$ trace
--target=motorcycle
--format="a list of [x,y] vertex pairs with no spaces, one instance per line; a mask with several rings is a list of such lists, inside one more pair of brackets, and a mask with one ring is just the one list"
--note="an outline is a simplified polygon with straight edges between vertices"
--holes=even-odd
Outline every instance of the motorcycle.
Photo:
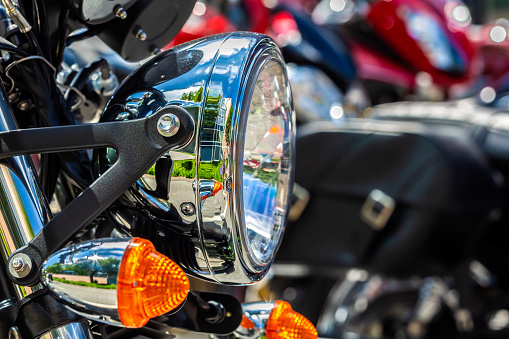
[[[308,191],[309,199],[296,221],[289,223],[285,241],[278,253],[274,270],[281,276],[273,284],[277,296],[289,301],[293,299],[317,300],[320,310],[312,309],[313,305],[293,305],[304,315],[316,314],[319,334],[329,337],[395,338],[501,338],[507,336],[509,324],[506,320],[508,284],[506,257],[507,193],[508,157],[505,151],[508,118],[506,112],[480,105],[474,98],[442,103],[404,102],[377,106],[374,119],[352,122],[339,126],[324,123],[301,126],[297,135],[297,158],[296,183]],[[314,279],[316,290],[310,292],[297,284],[299,280]],[[311,163],[305,161],[311,152],[319,160]],[[317,290],[318,283],[329,284],[327,289]],[[301,250],[305,243],[307,250],[304,254]]]
[[[6,268],[0,275],[0,333],[11,338],[172,338],[173,327],[231,338],[317,338],[315,327],[284,302],[242,305],[231,295],[194,291],[187,275],[219,284],[234,285],[256,284],[267,274],[283,235],[294,170],[295,125],[290,88],[281,52],[269,36],[243,32],[218,35],[186,43],[164,52],[160,50],[177,34],[191,12],[196,1],[134,0],[44,0],[1,1],[0,169],[1,259]],[[80,49],[71,50],[72,44],[97,36],[127,61],[140,62],[131,74],[129,65],[103,57],[80,65]],[[119,86],[116,69],[123,80]]]
[[295,3],[268,8],[268,3],[258,0],[244,0],[236,2],[222,1],[198,2],[189,20],[174,40],[167,47],[211,34],[227,32],[237,29],[251,31],[269,35],[275,40],[281,49],[287,65],[295,101],[295,107],[298,123],[321,120],[343,121],[347,115],[359,115],[370,104],[367,95],[356,79],[356,67],[348,50],[343,41],[327,28],[316,25],[308,15],[294,8]]

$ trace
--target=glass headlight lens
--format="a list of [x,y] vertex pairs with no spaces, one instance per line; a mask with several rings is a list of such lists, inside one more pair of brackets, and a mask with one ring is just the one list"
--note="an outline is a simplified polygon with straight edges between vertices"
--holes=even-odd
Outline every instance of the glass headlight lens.
[[245,223],[244,232],[245,241],[251,258],[255,260],[255,265],[264,266],[271,261],[280,242],[287,210],[290,190],[290,169],[291,163],[289,159],[290,140],[291,98],[286,74],[281,64],[274,60],[270,59],[261,66],[253,87],[251,101],[249,106],[245,132],[245,139],[243,151],[243,176],[242,180],[243,192],[243,203]]

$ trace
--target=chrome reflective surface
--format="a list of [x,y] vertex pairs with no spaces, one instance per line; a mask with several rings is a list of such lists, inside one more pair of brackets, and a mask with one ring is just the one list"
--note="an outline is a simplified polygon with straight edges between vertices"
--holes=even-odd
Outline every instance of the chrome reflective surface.
[[84,316],[95,320],[121,326],[118,315],[117,306],[117,277],[123,255],[130,240],[129,238],[122,238],[112,239],[108,238],[85,242],[65,248],[53,254],[43,265],[41,272],[41,282],[60,298],[70,305],[71,309]]
[[225,339],[256,339],[265,337],[266,329],[266,325],[271,313],[271,312],[275,305],[274,303],[258,302],[260,303],[256,303],[244,304],[242,306],[244,316],[248,319],[254,324],[254,328],[246,328],[241,325],[239,328],[229,335],[223,336],[217,336],[218,338]]
[[[133,235],[146,237],[152,241],[158,250],[179,263],[187,273],[215,282],[230,284],[248,284],[258,281],[265,275],[272,260],[268,255],[258,264],[247,247],[246,235],[243,230],[243,202],[244,134],[252,91],[260,69],[269,61],[281,66],[283,75],[286,80],[286,71],[280,51],[270,38],[258,34],[237,32],[202,39],[178,46],[154,58],[125,80],[108,105],[101,120],[108,121],[141,118],[153,113],[162,107],[172,104],[182,106],[195,118],[196,132],[194,140],[182,150],[169,152],[171,167],[162,159],[125,195],[122,206],[114,210],[113,216],[118,223],[131,229]],[[285,135],[281,152],[285,159],[292,154],[295,130],[291,99],[285,107]],[[97,162],[106,166],[115,158],[110,153]],[[181,206],[195,205],[196,213],[184,213]],[[287,214],[284,208],[277,216],[282,226]],[[288,86],[281,91],[289,98],[290,91]],[[283,164],[286,169],[292,161]],[[293,172],[288,171],[287,178],[291,177]]]
[[[350,333],[355,333],[359,334],[366,330],[366,326],[363,327],[363,316],[370,306],[376,303],[380,298],[389,297],[397,294],[414,292],[417,294],[422,285],[422,279],[417,277],[404,280],[398,280],[387,278],[381,275],[370,275],[367,271],[356,269],[352,269],[347,273],[345,278],[334,286],[330,292],[317,325],[317,330],[323,335],[333,337],[346,335]],[[372,333],[367,337],[377,337],[377,335]]]
[[[3,263],[17,249],[25,245],[38,233],[51,217],[49,207],[39,186],[37,175],[30,158],[26,155],[0,160],[0,236],[2,240],[1,252]],[[0,132],[17,129],[12,114],[8,105],[8,101],[3,89],[0,89]],[[14,285],[17,298],[21,299],[39,287],[25,287]]]
[[57,328],[53,329],[39,337],[38,339],[92,339],[93,337],[91,333],[87,322],[73,322]]

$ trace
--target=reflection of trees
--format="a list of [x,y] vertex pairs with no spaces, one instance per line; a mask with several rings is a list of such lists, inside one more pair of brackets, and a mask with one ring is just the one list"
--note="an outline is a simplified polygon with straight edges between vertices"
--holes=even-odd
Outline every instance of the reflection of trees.
[[[209,133],[213,133],[216,124],[216,120],[219,114],[220,105],[220,101],[222,97],[219,90],[214,89],[208,91],[204,109],[203,126],[204,128],[203,133],[204,133],[203,137]],[[210,137],[202,140],[215,140]]]
[[232,123],[233,111],[233,105],[231,105],[229,110],[228,115],[225,126],[225,133],[226,145],[229,146],[230,146],[230,136]]
[[69,265],[65,265],[60,263],[56,263],[48,267],[46,270],[49,273],[58,274],[67,273],[75,275],[86,276],[91,276],[92,280],[93,275],[98,272],[105,273],[105,275],[116,275],[120,264],[120,260],[113,258],[110,258],[98,261],[91,260],[87,260],[74,264]]
[[263,182],[268,184],[272,186],[276,186],[278,181],[279,173],[278,171],[274,170],[265,171],[263,170],[258,170],[254,177],[255,178],[259,179]]
[[[172,176],[177,177],[183,177],[191,179],[195,178],[196,170],[196,162],[193,158],[193,160],[175,160],[173,165],[173,169]],[[201,163],[198,173],[199,178],[204,179],[213,179],[217,181],[222,182],[222,177],[221,173],[222,161],[212,161],[214,162]]]
[[64,271],[63,265],[60,263],[55,263],[46,269],[46,270],[48,273],[59,274],[63,273]]
[[189,92],[190,93],[184,93],[181,98],[181,100],[190,101],[198,103],[201,103],[203,99],[203,94],[204,90],[201,86],[198,90]]

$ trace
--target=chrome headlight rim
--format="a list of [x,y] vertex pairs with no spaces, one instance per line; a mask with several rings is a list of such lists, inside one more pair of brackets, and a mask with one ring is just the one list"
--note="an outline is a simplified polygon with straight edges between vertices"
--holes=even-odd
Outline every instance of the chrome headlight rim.
[[[248,111],[254,86],[264,65],[270,60],[281,66],[281,73],[276,68],[277,77],[281,76],[287,105],[288,119],[278,120],[278,124],[288,129],[290,135],[286,136],[294,148],[295,140],[295,120],[288,77],[282,55],[276,44],[267,36],[245,32],[237,32],[209,37],[178,46],[154,58],[125,80],[108,105],[104,121],[114,121],[126,115],[131,119],[147,116],[167,105],[178,105],[188,111],[195,120],[195,135],[191,143],[183,149],[173,150],[168,154],[172,160],[172,166],[177,166],[177,171],[170,172],[171,182],[168,186],[168,197],[154,195],[154,174],[146,175],[153,184],[145,185],[142,180],[132,187],[119,207],[112,211],[119,224],[140,230],[133,235],[147,237],[155,244],[157,249],[179,263],[186,272],[196,277],[221,284],[244,285],[255,283],[265,276],[278,248],[265,247],[262,258],[272,252],[271,258],[265,262],[257,262],[250,254],[244,232],[245,222],[243,199],[243,171],[244,131],[248,118]],[[177,249],[167,251],[162,247],[174,244],[182,247],[185,256],[173,255]],[[285,179],[285,189],[292,189],[293,171]],[[134,223],[139,213],[144,221],[139,227]],[[189,214],[183,211],[183,205],[192,207]],[[129,108],[125,115],[119,107]],[[295,151],[291,148],[291,160]]]

